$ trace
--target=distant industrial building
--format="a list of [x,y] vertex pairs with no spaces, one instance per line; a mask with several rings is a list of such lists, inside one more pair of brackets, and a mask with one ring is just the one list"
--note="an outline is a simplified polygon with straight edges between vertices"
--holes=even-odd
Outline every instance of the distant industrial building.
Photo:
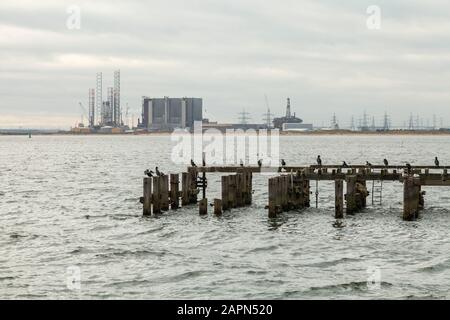
[[312,124],[294,123],[283,123],[282,127],[282,131],[288,132],[291,131],[311,131],[313,130],[313,126]]
[[274,127],[282,131],[306,131],[313,130],[313,124],[304,124],[302,119],[296,117],[295,112],[292,116],[291,109],[291,103],[290,98],[287,98],[286,115],[283,117],[274,118],[273,123]]
[[286,116],[282,117],[276,118],[273,120],[274,127],[278,129],[283,130],[283,124],[287,123],[291,124],[294,123],[299,124],[304,123],[302,119],[296,117],[295,112],[292,116],[291,111],[291,109],[290,98],[287,98]]
[[142,97],[142,121],[140,126],[150,131],[170,131],[176,128],[193,128],[195,121],[203,121],[203,100],[200,98],[168,98],[170,97],[158,98]]

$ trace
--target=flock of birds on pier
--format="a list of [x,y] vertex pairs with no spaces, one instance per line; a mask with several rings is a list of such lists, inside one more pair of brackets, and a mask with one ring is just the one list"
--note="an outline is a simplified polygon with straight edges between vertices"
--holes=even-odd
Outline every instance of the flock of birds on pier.
[[[318,155],[316,161],[318,166],[321,167],[322,165],[322,159],[320,155]],[[410,163],[406,163],[407,172],[410,173],[412,172],[412,167]],[[435,166],[438,167],[440,166],[440,162],[438,158],[439,157],[435,157],[434,162]],[[350,166],[344,160],[341,167],[344,168],[350,168]],[[281,165],[284,169],[287,165],[285,160],[281,158]],[[387,167],[389,166],[389,162],[386,158],[383,160],[383,164]],[[368,167],[372,167],[372,164],[368,161],[366,161],[366,166]],[[263,166],[262,165],[262,161],[260,159],[258,162],[259,167]]]
[[[155,175],[159,177],[165,175],[164,173],[160,171],[158,167],[157,168],[156,166],[155,171],[153,171],[149,169],[145,170],[144,175],[151,177],[155,176]],[[318,166],[322,166],[322,159],[320,155],[318,155],[316,161]],[[407,172],[409,173],[412,171],[412,167],[410,163],[406,163]],[[440,162],[437,156],[435,158],[434,162],[436,167],[440,167]],[[287,165],[285,159],[281,159],[281,165],[284,169]],[[263,163],[263,159],[258,159],[257,163],[259,167],[262,167]],[[345,162],[347,161],[343,161],[342,166],[342,168],[350,168],[350,166]],[[388,167],[390,162],[386,159],[384,159],[383,162],[386,167]],[[191,159],[190,162],[192,167],[197,167],[196,163]],[[366,161],[366,166],[368,167],[372,167],[372,164],[368,161]],[[240,166],[244,168],[244,163],[242,159],[240,159]],[[202,165],[206,167],[206,162],[204,158],[202,161]]]
[[164,173],[160,171],[158,167],[157,168],[156,166],[155,171],[151,171],[153,170],[148,169],[144,171],[144,175],[149,176],[147,177],[159,176],[157,177],[165,176],[165,174]]

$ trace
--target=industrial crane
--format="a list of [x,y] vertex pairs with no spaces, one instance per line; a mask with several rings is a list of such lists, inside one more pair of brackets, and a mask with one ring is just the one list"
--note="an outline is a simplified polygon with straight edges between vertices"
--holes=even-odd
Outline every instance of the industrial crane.
[[84,127],[84,118],[87,114],[86,108],[84,106],[80,101],[79,104],[81,111],[81,121],[79,127]]
[[127,102],[126,107],[126,113],[125,117],[126,121],[126,126],[130,127],[129,126],[129,106]]

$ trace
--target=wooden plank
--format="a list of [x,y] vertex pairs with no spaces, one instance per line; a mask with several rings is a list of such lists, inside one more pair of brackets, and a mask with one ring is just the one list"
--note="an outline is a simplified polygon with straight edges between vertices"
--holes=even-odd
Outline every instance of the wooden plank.
[[222,200],[220,199],[214,199],[214,214],[217,216],[222,214]]
[[161,213],[161,186],[160,177],[153,177],[153,194],[152,198],[153,206],[153,212],[154,214],[158,214]]
[[243,207],[244,204],[243,193],[244,192],[243,187],[244,178],[242,173],[237,173],[236,176],[236,207]]
[[145,177],[143,180],[143,199],[144,197],[143,206],[143,216],[147,216],[151,215],[151,211],[152,193],[152,178],[150,177]]
[[230,175],[229,178],[229,193],[228,197],[229,201],[229,208],[236,208],[236,204],[237,204],[236,200],[237,184],[237,180],[236,175]]
[[302,189],[303,207],[305,208],[309,208],[310,206],[310,197],[311,193],[310,188],[310,180],[306,179],[308,178],[303,178],[302,185]]
[[208,200],[206,198],[202,198],[199,202],[199,214],[202,215],[207,215],[208,213]]
[[247,177],[247,192],[246,201],[246,205],[251,205],[252,203],[253,194],[253,190],[252,188],[253,184],[252,179],[253,179],[253,175],[251,171],[246,171]]
[[189,183],[189,203],[194,204],[196,204],[198,200],[198,195],[199,191],[197,188],[198,168],[196,167],[193,167],[189,168],[188,173],[189,179],[188,177]]
[[229,209],[230,208],[229,197],[229,176],[223,176],[221,177],[222,191],[222,210],[225,211]]
[[164,211],[168,211],[169,209],[169,176],[165,175],[160,177],[161,189],[161,210]]
[[277,190],[278,184],[277,177],[275,177],[269,179],[268,194],[269,192],[269,204],[268,208],[269,210],[268,214],[269,218],[276,218],[277,214]]
[[336,219],[340,219],[344,218],[344,185],[343,180],[336,180],[335,183],[335,217]]
[[179,174],[171,174],[170,177],[170,198],[171,210],[175,210],[179,208]]
[[189,190],[190,186],[189,185],[189,177],[188,173],[184,172],[182,174],[182,206],[185,206],[189,204]]
[[347,185],[347,192],[345,196],[346,204],[346,213],[349,214],[353,214],[357,211],[356,194],[356,187],[357,177],[355,176],[347,176],[347,181],[346,179]]
[[288,203],[288,183],[287,176],[282,176],[280,177],[281,183],[281,191],[280,189],[281,194],[281,198],[282,202],[281,205],[283,212],[285,212],[289,210]]
[[276,177],[275,182],[276,180],[276,192],[275,190],[276,199],[275,203],[276,203],[277,212],[282,212],[283,199],[281,191],[282,189],[282,181],[281,177]]
[[[287,166],[282,168],[286,172],[297,171],[301,171],[307,169],[315,170],[322,169],[322,173],[327,174],[330,169],[338,170],[342,171],[342,165],[338,164],[339,165],[328,165],[320,167],[316,165],[306,166]],[[204,167],[195,167],[194,169],[200,172],[207,172],[211,173],[215,172],[222,173],[235,173],[243,169],[243,167],[237,166],[209,166]],[[402,170],[406,169],[406,165],[392,165],[388,166],[380,165],[373,165],[369,167],[365,165],[348,165],[352,169],[365,169],[370,171],[377,170]],[[438,167],[429,165],[431,166],[412,166],[411,168],[415,170],[423,170],[427,169],[432,170],[443,170],[448,168],[445,166],[440,166]],[[261,168],[257,166],[245,166],[244,169],[254,173],[261,173]],[[275,172],[279,172],[282,167],[271,167]]]

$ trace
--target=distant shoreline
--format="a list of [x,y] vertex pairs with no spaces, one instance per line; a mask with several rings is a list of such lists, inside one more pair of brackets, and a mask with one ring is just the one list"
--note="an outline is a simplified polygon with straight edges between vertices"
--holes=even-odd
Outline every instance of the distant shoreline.
[[[310,131],[288,132],[280,132],[280,136],[348,136],[415,136],[443,136],[450,135],[450,130],[434,130],[420,131],[402,130],[380,131],[361,131],[339,130],[323,130],[319,131]],[[31,136],[107,136],[166,136],[172,134],[169,132],[149,132],[127,133],[74,133],[69,131],[47,132],[31,131]],[[29,132],[14,133],[16,132],[0,132],[0,136],[28,136]]]

